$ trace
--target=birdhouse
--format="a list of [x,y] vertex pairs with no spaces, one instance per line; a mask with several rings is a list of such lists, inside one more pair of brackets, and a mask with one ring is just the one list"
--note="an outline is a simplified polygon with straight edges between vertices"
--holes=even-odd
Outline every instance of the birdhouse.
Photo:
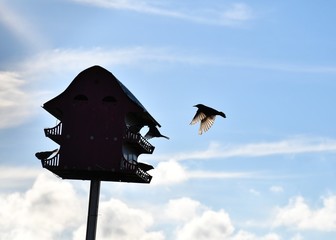
[[59,145],[58,151],[48,157],[40,157],[52,151],[42,152],[35,154],[41,160],[42,166],[64,179],[74,179],[149,183],[152,177],[146,172],[154,168],[152,166],[138,161],[139,154],[153,154],[154,148],[140,132],[141,128],[145,126],[155,127],[161,127],[159,123],[155,120],[133,94],[110,72],[99,66],[93,66],[81,72],[62,93],[44,104],[43,108],[60,121],[55,127],[44,129],[45,135]]

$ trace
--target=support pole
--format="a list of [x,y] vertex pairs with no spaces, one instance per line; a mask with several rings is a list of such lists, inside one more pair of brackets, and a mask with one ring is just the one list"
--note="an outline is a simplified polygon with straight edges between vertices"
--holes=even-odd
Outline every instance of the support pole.
[[99,198],[100,190],[100,181],[98,180],[91,180],[90,185],[89,205],[88,210],[87,228],[86,235],[86,240],[95,240],[96,238],[96,231],[98,215]]

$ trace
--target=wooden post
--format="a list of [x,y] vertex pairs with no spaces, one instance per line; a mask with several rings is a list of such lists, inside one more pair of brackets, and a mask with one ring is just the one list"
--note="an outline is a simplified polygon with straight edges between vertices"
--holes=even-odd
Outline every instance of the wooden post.
[[95,240],[96,238],[96,233],[98,214],[99,199],[100,189],[100,181],[98,180],[91,180],[90,185],[89,205],[88,210],[87,228],[86,235],[86,240]]

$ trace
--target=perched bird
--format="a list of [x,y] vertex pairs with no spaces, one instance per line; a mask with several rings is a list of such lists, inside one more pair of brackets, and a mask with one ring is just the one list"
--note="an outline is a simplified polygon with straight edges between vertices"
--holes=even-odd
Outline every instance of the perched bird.
[[36,157],[41,160],[45,160],[49,158],[47,157],[49,157],[54,153],[58,151],[58,149],[56,149],[51,151],[37,152],[35,155]]
[[193,106],[198,108],[198,109],[190,124],[192,125],[198,123],[200,120],[200,127],[198,132],[200,136],[203,132],[204,132],[208,131],[213,124],[217,115],[221,116],[226,119],[226,115],[222,112],[216,110],[210,107],[206,106],[202,104],[198,104]]
[[150,139],[154,137],[163,137],[167,139],[169,139],[169,137],[162,135],[159,131],[156,126],[152,125],[151,125],[147,127],[149,127],[149,129],[147,133],[146,133],[144,137],[147,139]]

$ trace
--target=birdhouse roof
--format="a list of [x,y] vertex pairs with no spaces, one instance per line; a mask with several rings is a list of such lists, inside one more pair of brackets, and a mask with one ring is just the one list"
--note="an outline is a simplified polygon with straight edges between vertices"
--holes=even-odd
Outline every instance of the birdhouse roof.
[[94,79],[98,77],[102,78],[106,78],[110,80],[114,80],[129,99],[144,112],[140,113],[144,119],[145,117],[147,124],[149,120],[149,122],[157,126],[162,127],[149,113],[146,109],[127,87],[120,82],[113,74],[101,66],[96,65],[84,70],[78,75],[63,92],[54,98],[50,100],[43,105],[43,108],[55,117],[61,121],[62,116],[62,112],[63,98],[70,92],[74,89],[78,88],[78,81],[92,77]]

